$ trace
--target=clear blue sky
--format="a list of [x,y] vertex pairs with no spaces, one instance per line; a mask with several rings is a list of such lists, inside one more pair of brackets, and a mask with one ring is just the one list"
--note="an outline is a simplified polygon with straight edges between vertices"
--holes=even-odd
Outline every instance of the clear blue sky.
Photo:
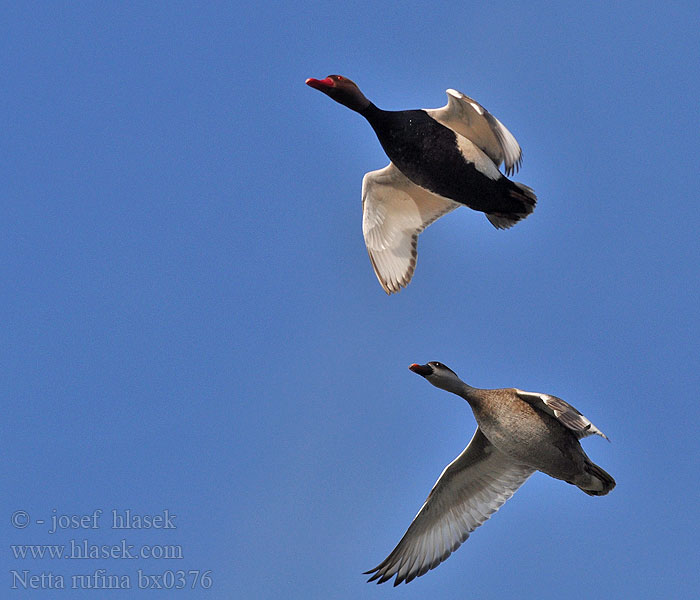
[[[698,258],[699,29],[697,3],[555,3],[373,2],[313,3],[63,3],[5,3],[0,26],[3,208],[0,229],[2,384],[2,597],[14,598],[98,598],[106,591],[10,591],[11,570],[69,576],[96,572],[129,576],[191,570],[212,571],[210,590],[109,592],[109,598],[303,599],[416,598],[689,598],[698,595]],[[364,119],[304,85],[304,79],[332,73],[350,76],[380,108],[442,107],[450,86],[476,98],[511,129],[524,149],[524,166],[515,178],[533,187],[540,198],[535,214],[511,230],[498,232],[479,214],[462,208],[430,227],[421,238],[417,273],[408,289],[387,298],[372,273],[361,234],[361,179],[388,162]],[[609,496],[596,499],[538,473],[440,568],[398,590],[366,584],[361,572],[378,564],[399,540],[444,466],[464,448],[476,425],[466,402],[435,389],[406,369],[411,362],[443,361],[475,387],[518,387],[558,395],[576,406],[612,439],[585,439],[585,449],[619,484]],[[180,545],[183,559],[22,560],[13,556],[10,544],[62,544],[87,539],[91,544]],[[123,531],[110,528],[111,510],[144,515],[176,515],[175,528]],[[91,516],[102,509],[98,527],[49,531],[53,515]]]

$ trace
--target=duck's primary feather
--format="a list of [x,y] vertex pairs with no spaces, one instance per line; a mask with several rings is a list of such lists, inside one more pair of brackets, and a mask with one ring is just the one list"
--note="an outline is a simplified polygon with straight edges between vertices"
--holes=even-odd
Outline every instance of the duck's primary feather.
[[460,206],[459,203],[429,192],[423,188],[414,184],[391,163],[383,169],[367,173],[364,177],[362,194],[363,210],[363,234],[370,259],[378,279],[384,290],[389,294],[398,291],[410,281],[416,265],[418,236],[424,229],[438,218]]
[[527,479],[536,469],[516,462],[495,448],[478,428],[466,449],[446,467],[400,542],[385,560],[366,574],[373,574],[369,580],[382,583],[396,575],[394,585],[411,581],[441,563],[467,539],[470,533],[490,517]]

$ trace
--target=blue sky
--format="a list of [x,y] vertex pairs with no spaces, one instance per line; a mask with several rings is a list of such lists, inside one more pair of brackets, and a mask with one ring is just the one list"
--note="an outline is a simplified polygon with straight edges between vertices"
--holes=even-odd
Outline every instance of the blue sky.
[[[290,3],[5,4],[1,23],[4,211],[0,224],[2,383],[2,588],[10,591],[13,571],[57,575],[95,574],[126,575],[136,589],[139,574],[210,570],[210,589],[109,591],[110,598],[488,598],[685,598],[698,594],[698,279],[698,10],[695,3],[587,3],[529,3]],[[443,106],[450,86],[478,99],[512,131],[524,149],[524,165],[515,178],[537,190],[536,213],[510,231],[497,231],[478,213],[460,208],[422,234],[417,272],[409,288],[388,298],[375,279],[362,240],[360,191],[363,174],[388,162],[364,119],[304,85],[304,79],[332,73],[350,76],[378,106],[389,109]],[[366,584],[362,572],[376,565],[395,546],[441,471],[465,447],[476,425],[466,402],[435,389],[406,369],[411,362],[443,361],[475,387],[513,387],[556,394],[576,406],[612,439],[585,439],[585,450],[619,482],[612,494],[596,499],[538,473],[440,568],[397,590]],[[18,559],[9,545],[80,543],[180,546],[182,559]],[[110,528],[111,510],[143,515],[176,515],[175,528],[125,531]],[[38,589],[3,593],[16,598],[92,598],[107,592]],[[92,515],[103,510],[97,527],[50,531],[51,517]]]

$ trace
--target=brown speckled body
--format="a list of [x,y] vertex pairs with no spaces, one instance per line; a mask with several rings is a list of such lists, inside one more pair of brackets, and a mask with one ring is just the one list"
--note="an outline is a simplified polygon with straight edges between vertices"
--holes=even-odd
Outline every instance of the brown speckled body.
[[587,467],[592,463],[582,448],[574,433],[553,417],[536,409],[530,404],[519,398],[514,389],[500,389],[486,390],[471,388],[466,398],[471,406],[480,429],[492,444],[501,451],[518,461],[531,466],[553,477],[584,488],[590,484],[591,476]]

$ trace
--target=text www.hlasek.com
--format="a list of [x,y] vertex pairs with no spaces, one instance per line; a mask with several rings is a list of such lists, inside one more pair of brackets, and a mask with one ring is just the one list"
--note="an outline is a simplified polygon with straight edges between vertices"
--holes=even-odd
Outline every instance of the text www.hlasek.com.
[[110,544],[100,545],[90,543],[87,539],[79,540],[70,539],[68,544],[25,544],[11,545],[11,550],[15,559],[72,559],[76,560],[85,559],[183,559],[182,546],[178,544],[164,545],[142,545],[137,548],[131,544],[127,544],[126,539],[122,539],[119,544]]

